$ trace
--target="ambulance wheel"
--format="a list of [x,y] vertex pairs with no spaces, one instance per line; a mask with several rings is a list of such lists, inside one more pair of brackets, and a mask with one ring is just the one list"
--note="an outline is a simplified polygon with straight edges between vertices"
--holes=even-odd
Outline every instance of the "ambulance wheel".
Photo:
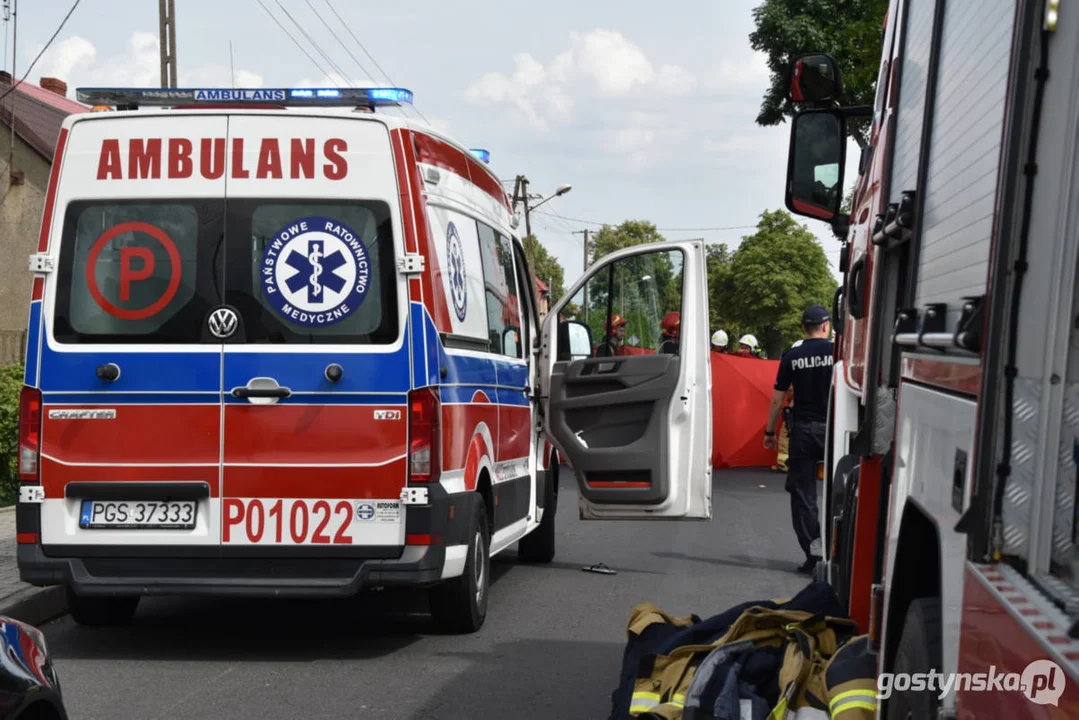
[[431,590],[429,600],[433,623],[439,631],[454,633],[472,633],[478,631],[484,623],[486,616],[490,581],[489,533],[486,508],[483,499],[477,494],[474,514],[464,570],[460,576],[446,581]]
[[[557,469],[549,472],[546,488],[543,516],[538,527],[519,541],[518,548],[518,556],[521,561],[528,563],[549,563],[554,559],[556,542],[555,531],[555,525],[558,493],[556,487],[558,480]],[[552,458],[557,462],[557,457]]]
[[125,625],[131,622],[140,600],[140,596],[124,596],[120,597],[104,596],[85,596],[76,594],[69,585],[66,589],[68,610],[73,620],[78,624],[86,626],[114,626]]
[[[940,633],[941,605],[939,598],[920,598],[913,600],[907,612],[892,669],[893,677],[901,672],[906,674],[940,672],[942,663],[942,653]],[[894,690],[887,700],[886,720],[902,720],[937,717],[938,709],[937,692],[922,690],[912,690],[908,687],[906,691]]]

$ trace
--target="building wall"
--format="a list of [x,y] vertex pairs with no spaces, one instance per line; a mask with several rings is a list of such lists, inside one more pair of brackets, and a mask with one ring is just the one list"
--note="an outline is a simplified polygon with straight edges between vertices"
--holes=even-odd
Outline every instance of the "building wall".
[[11,136],[10,128],[0,123],[0,257],[4,259],[0,264],[0,365],[19,360],[19,339],[26,328],[31,290],[31,276],[28,269],[28,256],[36,252],[50,165],[42,156],[16,136],[15,140],[14,167],[24,173],[23,184],[10,185],[8,164]]

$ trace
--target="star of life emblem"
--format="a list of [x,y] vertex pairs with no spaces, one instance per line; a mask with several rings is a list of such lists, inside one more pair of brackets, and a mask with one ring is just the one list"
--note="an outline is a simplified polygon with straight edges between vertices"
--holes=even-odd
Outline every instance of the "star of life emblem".
[[461,241],[456,227],[453,222],[449,222],[447,232],[447,252],[449,268],[449,277],[452,301],[458,320],[464,322],[467,312],[467,277]]
[[286,225],[267,242],[263,255],[262,280],[264,295],[276,311],[292,323],[310,327],[330,325],[342,321],[355,311],[363,301],[370,287],[372,271],[366,248],[360,237],[346,225],[327,217],[307,217]]

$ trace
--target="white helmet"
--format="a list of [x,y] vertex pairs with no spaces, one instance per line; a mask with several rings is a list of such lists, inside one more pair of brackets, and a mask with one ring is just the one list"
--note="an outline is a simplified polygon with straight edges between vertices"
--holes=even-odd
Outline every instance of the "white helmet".
[[758,346],[758,342],[754,335],[750,334],[744,334],[739,340],[739,345],[748,345],[751,349],[756,350]]
[[713,335],[710,342],[715,346],[723,348],[727,346],[728,342],[728,336],[726,332],[722,330],[718,330]]

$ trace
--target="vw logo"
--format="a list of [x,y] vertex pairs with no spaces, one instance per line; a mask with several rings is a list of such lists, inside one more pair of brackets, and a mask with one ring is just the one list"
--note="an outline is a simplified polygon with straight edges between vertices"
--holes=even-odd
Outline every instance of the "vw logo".
[[212,335],[220,339],[226,338],[232,335],[235,331],[238,325],[238,317],[234,311],[228,308],[219,308],[210,315],[208,322],[209,329]]

